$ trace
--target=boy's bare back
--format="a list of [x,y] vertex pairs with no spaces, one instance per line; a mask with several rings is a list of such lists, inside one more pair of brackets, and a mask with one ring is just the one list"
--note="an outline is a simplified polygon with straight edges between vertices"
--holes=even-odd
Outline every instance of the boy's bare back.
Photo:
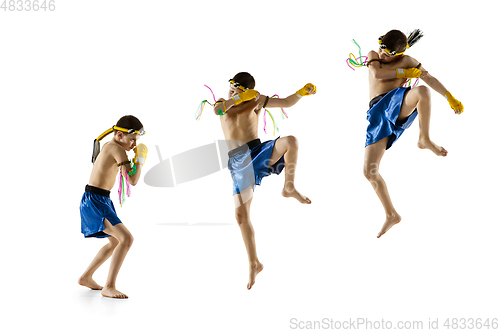
[[260,98],[251,100],[236,106],[232,107],[231,111],[220,117],[221,126],[226,140],[228,143],[228,148],[233,149],[237,147],[239,142],[244,143],[249,142],[258,138],[258,119],[262,106],[259,101],[266,96],[259,96]]

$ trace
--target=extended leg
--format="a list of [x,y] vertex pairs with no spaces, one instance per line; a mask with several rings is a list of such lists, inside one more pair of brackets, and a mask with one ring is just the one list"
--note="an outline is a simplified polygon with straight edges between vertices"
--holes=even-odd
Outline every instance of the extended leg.
[[396,211],[393,205],[384,180],[379,172],[379,166],[387,145],[388,137],[387,137],[366,147],[365,152],[364,167],[363,169],[365,177],[369,180],[372,185],[384,208],[386,215],[386,220],[382,228],[377,237],[378,238],[388,231],[391,227],[401,221],[401,216]]
[[105,285],[101,292],[102,295],[106,297],[117,298],[129,298],[126,295],[118,291],[115,286],[117,276],[124,259],[130,248],[133,242],[133,237],[126,227],[121,223],[112,226],[107,219],[104,220],[105,228],[104,232],[116,239],[118,243],[113,252],[107,280]]
[[79,279],[78,282],[80,285],[88,287],[93,290],[101,290],[104,288],[99,285],[94,281],[92,277],[94,273],[112,254],[115,248],[118,244],[118,241],[112,237],[108,237],[109,243],[102,247],[94,259],[90,264],[86,270]]
[[423,86],[419,86],[409,91],[404,98],[400,113],[398,120],[401,120],[409,116],[416,107],[418,111],[419,123],[420,130],[419,135],[418,147],[422,149],[428,149],[435,153],[438,156],[446,156],[448,152],[444,148],[437,145],[430,140],[429,130],[430,128],[431,106],[431,97],[429,88]]
[[263,265],[259,262],[256,251],[255,239],[253,227],[250,220],[250,207],[252,199],[253,188],[250,186],[241,193],[234,195],[235,207],[235,217],[240,228],[247,252],[249,263],[249,280],[246,288],[250,290],[255,282],[256,275],[263,269]]
[[298,140],[292,136],[287,136],[277,140],[274,146],[269,165],[274,165],[283,155],[285,162],[285,183],[281,194],[286,197],[293,197],[302,203],[310,204],[311,200],[307,197],[301,194],[296,190],[294,180],[295,182],[295,174],[298,156]]

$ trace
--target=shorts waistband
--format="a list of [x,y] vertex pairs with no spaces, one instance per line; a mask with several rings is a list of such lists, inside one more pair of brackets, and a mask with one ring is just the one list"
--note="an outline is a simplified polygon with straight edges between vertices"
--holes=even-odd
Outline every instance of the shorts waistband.
[[257,146],[262,143],[261,142],[260,139],[256,139],[249,142],[230,151],[228,153],[229,158],[230,158],[240,153],[244,152],[248,149],[252,149],[252,148]]
[[385,93],[380,95],[379,95],[370,100],[369,105],[370,110],[374,105],[384,97],[387,93]]
[[105,190],[100,188],[89,185],[86,185],[85,190],[87,192],[93,193],[96,194],[103,196],[110,197],[110,192],[109,190]]

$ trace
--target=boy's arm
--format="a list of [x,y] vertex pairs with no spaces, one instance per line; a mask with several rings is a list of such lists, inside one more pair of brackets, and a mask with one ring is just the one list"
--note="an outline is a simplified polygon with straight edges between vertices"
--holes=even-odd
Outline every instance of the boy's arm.
[[259,104],[260,108],[267,108],[267,107],[271,108],[275,107],[286,108],[290,107],[294,105],[304,96],[312,95],[316,93],[316,88],[313,84],[309,83],[295,93],[285,98],[271,98],[266,95],[266,98],[262,98]]
[[427,85],[440,94],[444,96],[447,91],[447,89],[435,78],[428,73],[420,64],[417,60],[413,58],[408,56],[407,58],[408,64],[411,67],[418,67],[421,71],[422,73],[420,77]]
[[260,95],[255,89],[249,89],[227,100],[222,98],[218,99],[214,107],[214,113],[221,116],[225,114],[234,106],[253,99],[258,100]]
[[[143,144],[138,144],[140,145],[133,150],[136,152],[136,156],[134,157],[134,161],[138,161],[135,163],[136,167],[136,173],[132,175],[128,175],[128,183],[134,186],[138,183],[141,173],[143,163],[144,164],[147,153],[147,147]],[[113,146],[111,152],[112,157],[116,160],[117,165],[122,164],[120,167],[120,172],[125,176],[128,172],[132,170],[131,164],[127,163],[128,157],[124,149],[120,147]],[[138,151],[140,151],[144,158],[139,160],[138,159]]]
[[409,78],[415,78],[420,76],[421,70],[413,67],[393,69],[381,68],[381,64],[380,59],[377,52],[373,51],[368,52],[367,59],[367,66],[371,75],[375,78],[383,80],[384,79]]
[[[422,72],[420,78],[431,88],[446,98],[452,109],[454,110],[456,114],[461,114],[464,109],[463,104],[454,98],[449,91],[445,88],[443,84],[434,77],[427,72],[422,66],[419,67]],[[420,63],[416,60],[414,58],[408,57],[412,66],[418,66]]]

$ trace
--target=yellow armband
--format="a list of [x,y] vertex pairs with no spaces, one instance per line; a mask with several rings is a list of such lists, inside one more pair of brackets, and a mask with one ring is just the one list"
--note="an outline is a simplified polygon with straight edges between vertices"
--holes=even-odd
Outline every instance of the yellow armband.
[[248,101],[258,96],[258,92],[255,90],[253,89],[249,89],[239,94],[232,97],[235,103],[235,105],[238,105],[243,102]]
[[416,78],[420,76],[422,72],[418,69],[417,68],[413,68],[403,69],[399,68],[395,71],[397,71],[397,78]]

